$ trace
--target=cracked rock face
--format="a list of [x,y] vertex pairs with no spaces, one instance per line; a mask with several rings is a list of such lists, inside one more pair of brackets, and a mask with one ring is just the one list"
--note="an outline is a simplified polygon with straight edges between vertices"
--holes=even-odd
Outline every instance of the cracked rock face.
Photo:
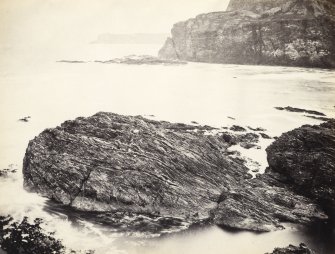
[[[180,225],[186,225],[182,221],[191,223],[205,219],[216,224],[234,228],[258,231],[268,231],[281,228],[280,222],[287,221],[302,223],[307,223],[316,219],[326,219],[327,217],[311,199],[293,193],[285,175],[268,170],[264,175],[252,180],[247,168],[240,159],[228,156],[227,148],[232,145],[226,141],[226,135],[221,133],[210,135],[204,133],[214,129],[208,126],[198,126],[149,120],[140,116],[125,116],[102,112],[87,118],[78,118],[72,121],[67,121],[57,128],[45,130],[30,142],[25,154],[23,171],[25,188],[38,193],[81,211],[105,213],[103,221],[108,221],[108,216],[139,214],[147,215],[154,220],[158,217],[163,218],[178,218]],[[159,228],[165,227],[161,222]]]
[[231,0],[227,12],[214,12],[200,15],[186,21],[176,23],[171,30],[172,37],[166,40],[165,44],[159,52],[159,57],[167,59],[177,59],[190,61],[218,63],[240,64],[282,65],[291,66],[320,67],[335,68],[335,48],[334,44],[335,38],[335,2],[331,0],[257,0],[253,1],[241,0]]

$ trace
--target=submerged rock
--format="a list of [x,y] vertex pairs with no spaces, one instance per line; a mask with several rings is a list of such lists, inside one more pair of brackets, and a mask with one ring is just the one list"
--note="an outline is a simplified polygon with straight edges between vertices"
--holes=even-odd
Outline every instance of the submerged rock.
[[[242,159],[230,157],[227,149],[232,145],[226,134],[206,134],[207,131],[215,129],[209,126],[190,125],[150,120],[140,116],[125,116],[102,112],[87,118],[78,118],[73,121],[66,121],[59,127],[46,130],[29,142],[24,159],[23,171],[25,188],[38,193],[81,211],[88,212],[98,212],[103,221],[110,221],[116,225],[125,220],[129,229],[138,230],[136,225],[145,228],[138,220],[134,220],[134,226],[129,218],[137,218],[140,214],[144,215],[150,228],[160,230],[166,225],[168,228],[180,226],[184,228],[186,224],[205,220],[227,227],[258,231],[268,231],[282,228],[279,222],[288,221],[302,223],[307,223],[316,219],[328,218],[309,198],[298,195],[291,191],[286,177],[270,170],[253,180]],[[238,140],[258,140],[259,135],[252,133],[238,135]],[[126,214],[128,219],[114,218],[116,214]],[[152,223],[151,218],[158,223]]]
[[313,110],[302,109],[289,106],[285,107],[275,107],[275,109],[279,110],[283,110],[291,112],[305,113],[313,115],[322,116],[327,116],[324,113]]
[[328,213],[334,217],[335,213],[335,121],[334,119],[322,124],[313,126],[306,125],[291,131],[284,134],[267,148],[269,166],[275,171],[287,176],[292,185],[298,193],[310,198],[314,199],[324,207]]
[[63,63],[69,63],[73,64],[82,63],[86,63],[86,61],[78,60],[60,60],[56,62]]
[[335,38],[334,32],[335,28],[335,5],[333,0],[263,0],[253,1],[231,0],[227,11],[215,12],[199,15],[194,18],[175,24],[171,31],[172,37],[168,38],[159,53],[160,58],[217,63],[244,64],[279,65],[314,67],[335,67],[335,48],[334,44]]
[[119,64],[140,65],[146,64],[147,65],[182,65],[187,64],[187,62],[178,60],[174,60],[162,59],[152,56],[148,55],[129,55],[131,56],[126,56],[122,58],[117,58],[105,61],[95,61],[95,62],[107,64],[113,64],[111,63]]
[[27,117],[20,118],[19,121],[24,122],[30,122],[28,121],[32,118],[29,116],[25,116]]

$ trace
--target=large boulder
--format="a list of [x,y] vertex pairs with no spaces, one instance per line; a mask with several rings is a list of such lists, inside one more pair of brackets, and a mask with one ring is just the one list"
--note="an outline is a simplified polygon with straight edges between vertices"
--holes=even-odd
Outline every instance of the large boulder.
[[24,182],[27,189],[35,191],[68,205],[84,210],[108,211],[118,209],[130,210],[134,212],[154,214],[163,216],[186,217],[195,215],[200,218],[208,217],[208,211],[216,207],[218,199],[224,186],[228,186],[251,176],[247,174],[248,170],[241,161],[233,159],[225,155],[227,144],[219,136],[203,135],[206,129],[211,130],[211,127],[199,127],[148,120],[140,116],[125,116],[109,113],[99,113],[91,117],[67,121],[55,129],[47,129],[29,143],[24,160]]
[[219,63],[242,64],[280,65],[314,67],[335,67],[335,48],[334,44],[335,38],[335,0],[258,0],[254,1],[240,0],[231,0],[227,11],[216,12],[199,15],[186,21],[176,23],[171,30],[172,37],[166,40],[165,44],[158,53],[161,58],[185,60],[189,61]]
[[[114,224],[129,224],[129,228],[138,228],[138,222],[142,229],[148,224],[150,228],[161,228],[174,222],[170,218],[178,219],[178,224],[185,228],[186,224],[205,220],[226,227],[258,231],[268,231],[282,228],[279,222],[288,221],[300,223],[307,223],[317,219],[326,219],[325,215],[309,198],[297,195],[285,183],[285,176],[269,171],[261,177],[252,179],[242,159],[229,156],[230,152],[226,149],[232,145],[226,141],[226,133],[219,133],[208,126],[190,125],[150,120],[140,116],[124,116],[111,113],[99,113],[87,118],[78,118],[72,121],[67,121],[58,127],[46,130],[29,142],[24,159],[23,171],[25,188],[39,193],[83,212],[102,212],[106,215],[99,215],[101,220],[106,221],[111,217]],[[136,219],[136,215],[146,215],[145,220],[140,221]],[[148,223],[151,217],[154,223]]]
[[310,126],[312,125],[305,125],[301,127],[283,134],[282,136],[267,148],[268,162],[271,169],[288,177],[288,180],[297,192],[303,195],[314,199],[324,207],[328,213],[334,217],[335,213],[335,120],[331,120],[320,125]]

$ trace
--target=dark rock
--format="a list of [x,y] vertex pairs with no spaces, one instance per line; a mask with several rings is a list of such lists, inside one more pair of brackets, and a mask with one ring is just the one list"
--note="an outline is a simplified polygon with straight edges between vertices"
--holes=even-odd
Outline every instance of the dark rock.
[[253,133],[245,133],[247,134],[238,135],[238,138],[239,142],[247,142],[251,143],[249,142],[257,143],[259,140],[259,136],[257,134]]
[[259,131],[257,132],[262,131],[262,132],[266,131],[266,129],[259,127],[255,128],[251,128],[253,127],[248,126],[249,129],[253,131]]
[[291,112],[306,113],[314,115],[322,116],[326,116],[325,114],[317,111],[311,110],[302,109],[288,106],[286,107],[275,107],[275,109],[279,110],[283,110]]
[[322,121],[330,121],[331,119],[332,118],[325,117],[321,117],[310,115],[304,115],[304,116],[314,119]]
[[264,133],[260,133],[261,137],[264,139],[270,139],[272,138],[268,135]]
[[305,196],[316,200],[325,208],[329,215],[335,214],[335,119],[322,124],[314,126],[306,125],[291,131],[284,134],[267,148],[269,166],[275,171],[280,173],[286,175],[294,187],[296,191]]
[[281,248],[275,248],[275,250],[271,253],[265,253],[268,254],[316,254],[313,250],[309,249],[305,244],[301,243],[299,246],[299,247],[291,245],[287,246],[289,247]]
[[[73,121],[67,121],[59,127],[46,130],[29,142],[24,159],[23,171],[25,188],[39,193],[83,212],[98,212],[102,221],[116,225],[124,223],[132,230],[138,230],[147,226],[147,230],[159,231],[166,226],[167,228],[176,227],[181,223],[185,229],[185,223],[196,223],[207,220],[226,227],[258,231],[266,231],[282,228],[280,221],[290,221],[298,223],[308,223],[313,220],[327,218],[323,213],[309,198],[298,195],[291,191],[286,178],[270,170],[265,174],[253,180],[242,159],[229,157],[226,150],[230,142],[225,135],[207,135],[189,130],[195,127],[206,130],[214,128],[207,126],[195,126],[154,121],[138,116],[123,116],[110,113],[99,113],[91,117],[85,118],[80,117]],[[245,140],[256,139],[257,134],[242,134]],[[123,220],[122,213],[135,220]],[[146,220],[137,220],[141,215],[145,216]],[[151,220],[146,218],[154,218],[155,223]]]
[[243,142],[239,144],[241,145],[240,146],[246,149],[256,148],[257,149],[261,149],[261,147],[257,145],[252,143],[247,143]]
[[95,61],[95,62],[107,64],[113,64],[111,63],[121,64],[140,65],[146,64],[147,65],[183,65],[188,63],[184,61],[174,60],[161,59],[153,56],[145,55],[135,56],[137,55],[131,55],[121,58],[117,58],[105,61]]
[[257,145],[253,143],[257,143],[259,141],[259,137],[257,134],[253,133],[239,134],[235,134],[227,132],[223,132],[222,134],[221,132],[221,138],[227,143],[231,146],[234,145],[239,144],[243,147],[249,146],[249,148],[256,146]]
[[335,48],[334,44],[335,38],[334,32],[335,28],[335,5],[333,0],[282,0],[278,1],[272,0],[247,1],[231,0],[227,12],[215,12],[199,15],[194,18],[175,24],[171,31],[172,37],[167,39],[159,54],[161,58],[215,63],[246,64],[279,65],[335,68]]
[[237,125],[233,125],[230,129],[230,130],[240,132],[245,132],[246,130],[246,129],[242,127]]
[[27,117],[24,117],[18,120],[24,122],[29,122],[29,121],[31,117],[29,116],[25,116]]
[[221,133],[221,137],[224,141],[230,145],[230,146],[235,145],[238,143],[238,139],[237,139],[236,135],[232,134],[228,132],[223,132],[225,133]]

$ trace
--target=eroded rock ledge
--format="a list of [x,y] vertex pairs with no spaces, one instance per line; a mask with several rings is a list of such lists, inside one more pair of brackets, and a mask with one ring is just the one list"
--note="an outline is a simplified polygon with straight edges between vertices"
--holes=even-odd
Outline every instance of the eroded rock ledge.
[[[231,144],[225,140],[223,134],[208,135],[208,131],[214,129],[208,126],[198,126],[150,120],[140,116],[125,116],[102,112],[86,118],[80,117],[72,121],[67,121],[57,128],[46,130],[29,142],[25,155],[23,172],[25,188],[82,211],[103,212],[110,216],[114,214],[142,214],[154,220],[158,218],[174,218],[189,223],[195,223],[204,220],[228,227],[258,231],[268,231],[281,228],[280,222],[307,223],[328,218],[314,201],[306,196],[296,194],[287,176],[270,169],[263,175],[253,180],[242,160],[230,157],[227,149]],[[180,223],[184,229],[186,223]]]

